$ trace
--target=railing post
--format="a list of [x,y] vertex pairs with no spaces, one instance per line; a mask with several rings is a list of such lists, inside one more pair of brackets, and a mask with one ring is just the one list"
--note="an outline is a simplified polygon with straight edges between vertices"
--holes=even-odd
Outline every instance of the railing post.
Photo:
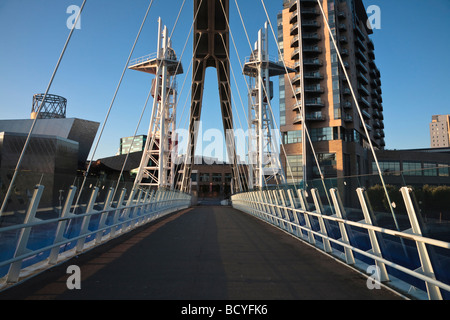
[[[415,209],[410,196],[411,189],[407,187],[402,187],[400,190],[404,200],[406,207],[411,226],[411,229],[407,231],[413,234],[422,236],[422,231],[416,214]],[[427,248],[425,243],[416,240],[416,244],[418,252],[422,267],[420,268],[422,273],[431,278],[436,279],[434,271],[428,252]],[[430,300],[443,300],[442,295],[439,287],[433,284],[426,282],[428,294]]]
[[312,226],[311,224],[309,215],[307,211],[308,209],[308,205],[305,199],[304,195],[303,190],[297,190],[298,195],[302,209],[303,210],[306,228],[308,229],[308,235],[309,243],[314,245],[316,244],[314,236],[312,232]]
[[[323,212],[323,207],[320,200],[317,189],[313,188],[311,191],[315,205],[316,209],[316,211],[319,215],[318,218],[320,229],[321,234],[327,237],[328,237],[327,229],[326,229],[324,221],[322,216]],[[330,253],[332,252],[330,241],[324,237],[322,238],[325,252]]]
[[[119,197],[119,199],[117,203],[117,207],[115,213],[114,212],[113,224],[115,225],[119,222],[119,218],[121,210],[123,207],[123,203],[127,190],[124,188],[121,193]],[[111,238],[113,238],[118,230],[119,226],[114,226],[111,230]]]
[[267,203],[267,199],[265,193],[265,191],[260,191],[256,194],[258,194],[258,202],[259,208],[263,213],[266,220],[273,224],[275,224],[271,209],[268,205]]
[[[66,228],[67,222],[66,218],[71,215],[70,211],[74,198],[77,188],[73,186],[69,189],[69,193],[64,206],[63,210],[61,214],[61,219],[58,224],[55,237],[54,244],[61,242],[64,238],[64,232]],[[50,253],[48,261],[49,264],[52,265],[56,264],[59,256],[60,246],[56,247],[53,247]]]
[[287,223],[287,228],[290,233],[293,233],[292,224],[291,226],[291,221],[287,207],[285,194],[284,191],[285,190],[279,190],[280,201],[283,207],[284,207],[285,221],[286,219],[289,223]]
[[284,229],[285,229],[285,227],[282,219],[283,219],[281,212],[278,206],[279,204],[277,200],[276,191],[277,190],[272,190],[272,192],[269,191],[269,196],[271,199],[271,203],[276,206],[273,207],[275,211],[277,218],[278,216],[277,222],[278,220],[278,225]]
[[296,205],[295,198],[291,189],[287,190],[287,191],[290,202],[290,206],[292,209],[292,211],[291,211],[294,218],[294,221],[296,225],[297,235],[298,237],[302,237],[302,231],[300,227],[300,224],[296,210]]
[[[335,214],[338,218],[342,219],[346,219],[345,210],[343,206],[339,195],[336,188],[332,188],[330,191],[332,199],[336,214]],[[338,222],[342,238],[341,241],[346,244],[350,245],[350,242],[345,224],[341,222]],[[351,249],[347,247],[344,247],[344,250],[347,264],[354,265],[355,261],[353,253]]]
[[261,192],[262,204],[262,210],[267,213],[267,214],[272,221],[273,224],[278,225],[278,219],[276,219],[274,218],[274,214],[273,207],[269,205],[269,198],[268,191],[266,190],[262,191],[259,192]]
[[[44,186],[38,184],[35,188],[24,222],[25,225],[32,223],[38,220],[35,216],[38,206],[44,190]],[[15,253],[14,254],[14,259],[24,254],[28,251],[27,246],[31,230],[31,227],[24,227],[21,231]],[[7,283],[14,283],[18,282],[22,265],[22,260],[20,260],[15,262],[11,263],[8,274],[6,279]]]
[[[99,191],[99,187],[95,187],[93,190],[85,213],[88,214],[93,212],[93,208]],[[92,215],[88,215],[84,216],[81,228],[80,235],[84,235],[88,233],[88,227],[90,222],[91,216]],[[83,249],[85,244],[86,236],[81,238],[80,238],[77,243],[76,252],[78,253],[82,252]]]
[[[357,193],[361,206],[364,216],[364,222],[369,225],[373,225],[372,219],[367,205],[366,198],[366,194],[364,188],[358,188]],[[370,229],[367,229],[369,236],[372,248],[372,253],[378,257],[383,258],[382,254],[375,231]],[[385,265],[383,262],[375,261],[376,266],[377,266],[380,273],[380,282],[388,282],[389,278],[387,270]]]
[[106,220],[108,216],[109,212],[104,212],[109,209],[111,203],[114,190],[113,188],[110,188],[107,195],[106,200],[105,198],[104,209],[105,211],[101,213],[101,215],[98,227],[99,231],[97,232],[95,242],[96,240],[96,244],[99,244],[102,240],[104,230],[100,230],[101,229],[106,226]]

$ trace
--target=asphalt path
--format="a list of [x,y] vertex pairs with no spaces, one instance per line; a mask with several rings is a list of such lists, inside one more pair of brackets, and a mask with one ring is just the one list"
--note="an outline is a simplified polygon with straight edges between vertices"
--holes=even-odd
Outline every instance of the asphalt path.
[[[200,206],[178,212],[142,227],[40,274],[0,293],[0,300],[119,300],[297,300],[397,300],[399,296],[384,288],[370,290],[367,286],[367,278],[308,245],[277,229],[253,217],[228,207],[214,206]],[[73,279],[67,268],[72,265],[79,267],[81,279],[79,289],[69,289],[67,285]]]

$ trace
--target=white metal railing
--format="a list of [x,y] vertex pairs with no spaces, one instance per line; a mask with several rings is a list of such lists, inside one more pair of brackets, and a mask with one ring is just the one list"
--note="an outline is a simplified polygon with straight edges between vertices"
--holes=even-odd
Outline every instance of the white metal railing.
[[132,66],[145,62],[156,59],[157,57],[157,52],[153,53],[137,58],[130,61],[129,65]]
[[[165,190],[152,191],[136,190],[132,191],[126,200],[127,189],[122,189],[118,201],[113,202],[114,188],[109,189],[105,200],[101,205],[95,201],[99,193],[99,187],[93,188],[90,198],[84,213],[80,214],[73,213],[73,202],[76,192],[76,187],[71,187],[61,214],[59,218],[43,220],[36,218],[37,209],[45,187],[38,184],[35,189],[23,223],[6,227],[0,228],[0,235],[17,232],[18,236],[12,258],[0,262],[0,267],[9,266],[7,273],[1,280],[0,288],[16,283],[30,272],[47,269],[59,262],[79,254],[85,251],[126,233],[136,228],[170,213],[190,207],[191,203],[191,196],[183,193]],[[45,228],[45,235],[54,234],[52,245],[45,245],[35,250],[28,250],[31,231],[37,233]],[[22,267],[24,260],[45,253],[49,254],[47,258],[37,262],[26,270]],[[66,238],[64,235],[70,223],[77,224],[78,235]],[[70,244],[69,249],[63,250]],[[94,207],[100,207],[99,211]]]
[[[256,217],[288,232],[298,238],[303,240],[340,259],[349,265],[366,272],[368,265],[356,259],[354,254],[359,254],[374,261],[375,265],[379,271],[379,280],[401,291],[406,291],[417,298],[422,299],[439,300],[443,299],[441,290],[450,291],[450,285],[436,279],[434,266],[431,261],[427,246],[446,249],[450,249],[450,243],[443,241],[428,238],[423,236],[410,195],[411,189],[403,186],[400,190],[404,200],[411,228],[404,231],[399,231],[383,228],[372,224],[372,216],[368,208],[366,191],[362,188],[357,189],[358,198],[364,217],[362,221],[352,221],[347,219],[337,188],[330,189],[333,215],[326,215],[321,202],[317,188],[310,189],[314,204],[306,202],[306,190],[274,190],[254,191],[233,195],[232,200],[233,207]],[[388,259],[379,242],[378,234],[393,236],[401,242],[408,240],[414,242],[420,259],[421,268],[413,270]],[[371,250],[364,250],[352,244],[348,231],[350,227],[355,227],[366,231],[370,240]],[[388,273],[388,267],[425,282],[426,292],[419,289]],[[330,229],[326,227],[328,222],[336,223],[339,227],[340,236],[339,240],[329,235]],[[342,247],[344,251],[339,251],[332,244]],[[318,220],[314,229],[312,219]]]

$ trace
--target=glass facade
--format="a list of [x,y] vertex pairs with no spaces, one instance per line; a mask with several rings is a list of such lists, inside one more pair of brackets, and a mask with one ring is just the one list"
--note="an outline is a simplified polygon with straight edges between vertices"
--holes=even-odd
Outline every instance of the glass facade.
[[287,184],[288,183],[296,183],[300,182],[303,178],[302,155],[290,155],[292,156],[287,156],[287,161],[288,165],[286,169],[287,174],[286,175]]
[[[333,178],[337,177],[337,167],[336,154],[334,153],[318,153],[317,156],[320,167],[321,170],[325,178]],[[320,178],[320,173],[316,165],[313,169],[313,177],[317,179],[318,178]]]
[[[383,161],[379,163],[381,171],[385,174],[392,175],[400,175],[401,170],[400,167],[400,162],[398,161]],[[378,171],[375,161],[372,164],[372,172],[377,173]]]
[[[286,125],[286,113],[285,90],[285,79],[283,74],[279,78],[279,96],[280,126],[282,126]],[[284,60],[284,44],[282,16],[281,12],[280,14],[277,15],[278,44],[278,45],[281,55],[279,58],[280,62]]]
[[[341,110],[340,81],[339,62],[336,48],[330,36],[331,57],[332,69],[333,102],[334,110],[334,119],[341,119],[342,114]],[[337,39],[336,28],[335,0],[329,0],[328,5],[328,16],[331,32],[334,38]]]
[[419,162],[403,162],[403,171],[404,175],[413,176],[422,176],[422,164]]
[[[128,154],[129,151],[130,153],[143,151],[146,143],[147,137],[148,136],[142,135],[141,136],[121,138],[120,145],[120,154]],[[134,137],[134,142],[133,140]]]
[[302,141],[302,132],[300,131],[289,131],[285,133],[283,143],[286,144],[301,143]]

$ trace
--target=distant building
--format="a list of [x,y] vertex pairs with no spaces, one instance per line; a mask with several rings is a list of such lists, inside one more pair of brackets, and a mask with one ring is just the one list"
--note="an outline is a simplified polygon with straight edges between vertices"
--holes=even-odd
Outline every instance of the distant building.
[[[285,62],[294,66],[297,72],[280,77],[280,126],[286,157],[282,159],[284,167],[289,169],[286,173],[287,182],[298,182],[306,178],[307,180],[320,178],[308,141],[302,141],[305,134],[302,134],[304,123],[309,129],[312,142],[325,178],[337,178],[356,175],[367,174],[370,168],[366,165],[370,139],[375,149],[382,150],[385,146],[384,122],[380,73],[375,62],[375,48],[370,36],[373,32],[366,24],[368,17],[362,0],[334,1],[321,1],[338,47],[334,47],[317,1],[307,1],[283,0],[283,11],[278,16],[278,40]],[[367,136],[351,93],[350,86],[354,88],[368,132]],[[350,83],[348,83],[337,55],[337,48],[340,51]]]
[[86,168],[86,163],[100,123],[76,118],[66,118],[66,108],[67,102],[65,98],[54,95],[46,95],[38,94],[33,97],[33,105],[30,119],[0,120],[0,203],[2,202],[7,190],[28,136],[34,121],[35,125],[15,183],[14,190],[8,200],[7,212],[22,212],[27,206],[31,197],[34,186],[38,184],[45,186],[45,190],[40,205],[51,207],[60,205],[67,187],[75,183],[77,175]]
[[[422,186],[427,184],[432,185],[450,185],[450,148],[432,148],[430,149],[387,150],[379,150],[376,154],[386,183],[394,185]],[[375,178],[377,178],[378,170],[372,156],[368,155],[371,161],[372,172]]]
[[141,136],[132,137],[134,136],[129,137],[125,137],[120,139],[120,149],[119,154],[122,155],[130,153],[138,152],[142,152],[144,150],[146,143],[147,139],[147,135],[139,135]]
[[450,115],[434,115],[430,124],[430,136],[431,148],[450,148]]

